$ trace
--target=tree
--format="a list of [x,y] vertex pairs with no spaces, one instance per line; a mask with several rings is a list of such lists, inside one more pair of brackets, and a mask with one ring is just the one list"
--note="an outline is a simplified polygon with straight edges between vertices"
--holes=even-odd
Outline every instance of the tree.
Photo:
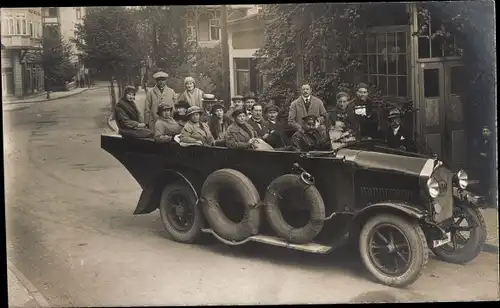
[[75,33],[77,38],[74,42],[83,55],[86,65],[95,68],[99,68],[101,72],[104,72],[110,83],[110,89],[111,101],[113,110],[116,103],[116,96],[114,88],[114,79],[118,82],[120,96],[124,88],[125,84],[137,76],[138,71],[143,64],[144,54],[137,30],[137,24],[134,17],[134,12],[123,7],[98,7],[91,10],[86,14],[81,25],[76,25],[76,29]]
[[[351,40],[360,34],[359,27],[359,5],[351,4],[323,4],[272,4],[264,6],[261,17],[266,23],[264,38],[264,45],[256,54],[261,60],[257,67],[264,75],[268,83],[268,87],[261,98],[266,101],[280,96],[286,100],[277,103],[285,115],[289,105],[284,103],[297,96],[298,86],[296,80],[299,59],[304,59],[305,66],[313,66],[313,73],[306,76],[304,81],[312,86],[316,95],[327,101],[333,101],[337,91],[352,88],[354,83],[358,82],[355,73],[361,64],[356,57],[351,55]],[[321,65],[321,57],[327,63],[330,69],[327,75],[319,69]],[[303,45],[299,46],[302,40]]]
[[71,57],[73,56],[71,44],[63,40],[61,35],[57,28],[47,26],[44,30],[45,34],[42,40],[42,53],[41,58],[45,76],[45,85],[47,93],[47,97],[50,97],[50,91],[65,87],[65,82],[71,82],[73,77],[77,74],[77,69],[71,62]]

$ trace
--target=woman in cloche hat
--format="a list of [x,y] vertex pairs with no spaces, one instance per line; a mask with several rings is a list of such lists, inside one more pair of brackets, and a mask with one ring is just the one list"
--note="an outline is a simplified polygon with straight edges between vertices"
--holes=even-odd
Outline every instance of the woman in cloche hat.
[[182,130],[180,140],[182,143],[204,145],[214,145],[214,139],[207,124],[200,121],[200,117],[203,112],[201,108],[197,106],[191,106],[187,111],[186,115],[189,119]]
[[169,105],[163,103],[158,106],[158,118],[155,124],[154,138],[158,142],[168,142],[172,140],[174,136],[180,134],[182,130],[182,126],[180,125],[173,119],[172,114],[173,107]]
[[140,114],[136,105],[134,101],[135,99],[136,89],[132,86],[126,86],[124,92],[123,97],[119,101],[116,106],[114,111],[116,123],[119,129],[119,133],[124,137],[139,138],[149,138],[153,137],[153,132],[147,128],[146,129],[146,124],[142,122]]
[[231,119],[225,115],[227,109],[220,103],[215,103],[212,107],[210,120],[209,120],[208,124],[210,128],[211,132],[215,139],[215,144],[219,146],[225,146],[225,137],[227,130],[232,123]]

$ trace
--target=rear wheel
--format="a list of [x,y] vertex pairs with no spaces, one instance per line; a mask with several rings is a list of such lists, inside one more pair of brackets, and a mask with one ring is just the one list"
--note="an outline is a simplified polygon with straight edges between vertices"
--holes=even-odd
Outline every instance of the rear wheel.
[[190,187],[186,184],[177,182],[177,183],[166,185],[162,193],[159,206],[161,219],[165,228],[172,238],[176,241],[184,243],[193,243],[200,237],[201,229],[203,224],[202,217],[197,205],[197,198]]
[[445,230],[450,233],[451,239],[450,243],[431,249],[434,254],[440,259],[446,262],[458,264],[464,264],[469,262],[476,258],[482,250],[486,240],[487,234],[485,221],[483,216],[479,209],[462,202],[455,202],[454,206],[453,217],[454,221],[450,227]]
[[362,228],[359,240],[359,247],[362,260],[366,267],[377,280],[386,285],[396,287],[403,287],[411,284],[418,279],[428,260],[428,253],[425,235],[420,226],[416,223],[392,214],[380,214],[368,220]]

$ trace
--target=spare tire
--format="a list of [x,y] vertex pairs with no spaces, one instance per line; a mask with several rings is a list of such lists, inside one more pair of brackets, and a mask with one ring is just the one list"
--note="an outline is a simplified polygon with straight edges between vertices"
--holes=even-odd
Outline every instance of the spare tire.
[[[240,241],[258,233],[260,225],[261,217],[259,205],[260,201],[259,193],[251,181],[245,175],[238,171],[231,169],[222,169],[216,171],[209,175],[202,186],[200,199],[206,219],[210,226],[218,235],[227,240]],[[235,222],[228,218],[227,213],[224,213],[221,207],[221,202],[224,197],[226,203],[232,202],[230,210],[241,210],[236,208],[233,200],[240,201],[244,207],[244,212],[243,216],[239,222]],[[231,192],[232,199],[223,195]]]
[[[267,189],[264,201],[267,217],[270,225],[277,235],[287,240],[291,243],[298,244],[302,244],[310,242],[317,236],[323,227],[325,216],[325,208],[323,200],[318,190],[314,185],[308,184],[301,180],[300,175],[291,174],[287,174],[277,178],[271,182]],[[299,228],[295,228],[285,221],[279,206],[283,197],[289,190],[302,191],[305,203],[310,208],[310,221],[304,226]]]

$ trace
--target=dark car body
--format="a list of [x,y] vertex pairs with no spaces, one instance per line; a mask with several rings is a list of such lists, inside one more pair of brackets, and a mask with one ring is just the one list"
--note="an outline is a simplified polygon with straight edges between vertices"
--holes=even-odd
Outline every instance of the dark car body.
[[[383,210],[401,213],[420,220],[425,227],[426,235],[430,241],[446,238],[444,229],[452,217],[453,209],[453,174],[437,160],[417,154],[405,153],[375,144],[361,144],[341,149],[334,153],[305,153],[297,152],[237,150],[219,147],[192,146],[184,147],[176,143],[158,143],[148,139],[125,139],[116,134],[102,134],[101,139],[101,147],[121,162],[140,185],[143,190],[134,214],[147,214],[157,209],[162,188],[168,183],[179,179],[187,182],[198,196],[205,179],[214,171],[225,168],[235,169],[246,175],[254,184],[261,196],[265,195],[266,189],[272,180],[284,174],[293,173],[295,163],[312,176],[325,204],[326,214],[329,219],[315,241],[324,245],[336,246],[356,230],[354,222],[358,222],[370,216],[371,211]],[[445,192],[437,199],[431,200],[426,190],[426,182],[431,175],[436,176]],[[432,202],[439,202],[442,209],[438,214],[433,210]]]

